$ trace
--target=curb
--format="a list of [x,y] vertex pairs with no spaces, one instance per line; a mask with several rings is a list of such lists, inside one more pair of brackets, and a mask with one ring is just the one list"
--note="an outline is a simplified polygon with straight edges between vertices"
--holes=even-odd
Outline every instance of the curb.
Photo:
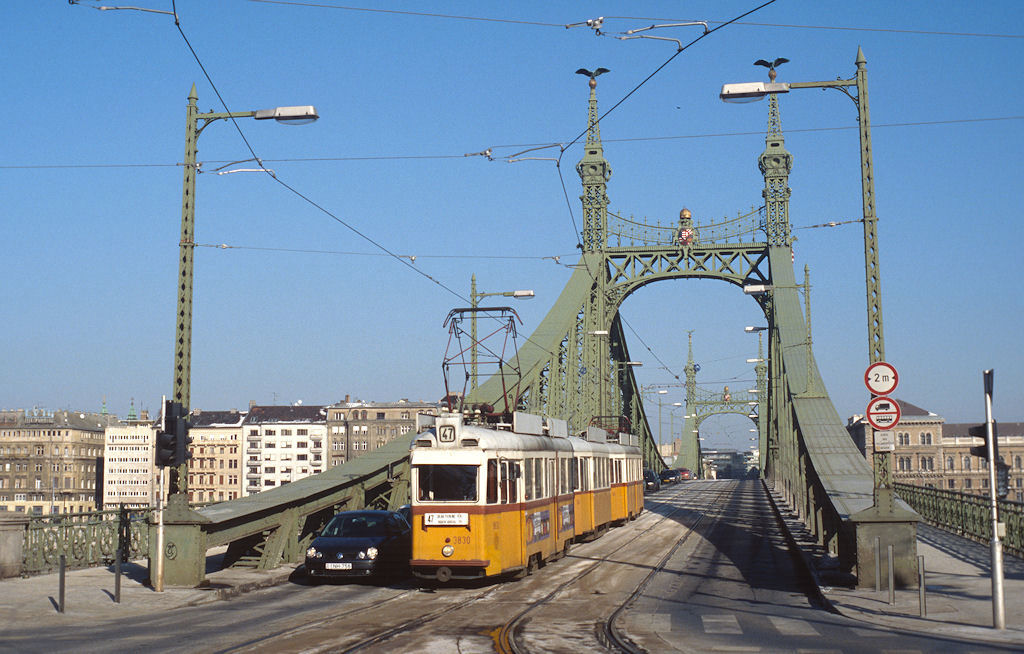
[[790,552],[799,563],[809,581],[808,595],[821,607],[832,613],[844,615],[824,593],[819,575],[808,554],[800,545],[791,531],[777,504],[773,489],[769,488],[766,480],[762,478],[762,483],[770,502],[774,514],[785,536]]

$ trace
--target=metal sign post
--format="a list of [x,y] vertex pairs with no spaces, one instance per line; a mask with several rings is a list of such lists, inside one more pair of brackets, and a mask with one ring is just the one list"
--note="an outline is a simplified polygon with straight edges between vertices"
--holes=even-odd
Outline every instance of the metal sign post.
[[985,413],[986,441],[988,457],[990,501],[992,526],[991,551],[991,575],[994,629],[1005,629],[1005,613],[1001,535],[1001,525],[999,521],[996,481],[996,437],[992,413],[993,369],[983,371],[985,398]]

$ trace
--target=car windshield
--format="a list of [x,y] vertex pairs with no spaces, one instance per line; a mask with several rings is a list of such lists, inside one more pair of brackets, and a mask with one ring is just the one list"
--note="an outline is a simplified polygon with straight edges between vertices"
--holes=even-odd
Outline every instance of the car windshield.
[[335,516],[325,527],[321,535],[327,537],[378,537],[387,535],[386,517],[361,514],[343,515]]

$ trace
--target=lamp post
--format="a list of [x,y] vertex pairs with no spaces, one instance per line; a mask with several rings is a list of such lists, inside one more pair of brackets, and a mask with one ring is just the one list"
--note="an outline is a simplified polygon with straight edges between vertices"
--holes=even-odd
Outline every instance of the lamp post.
[[[683,402],[674,402],[670,405],[674,408],[670,410],[670,437],[672,446],[672,455],[677,457],[678,453],[675,448],[674,435],[674,421],[675,413],[674,409],[679,408],[683,406]],[[661,445],[659,442],[659,449]]]
[[477,385],[478,342],[477,341],[477,314],[476,310],[480,299],[485,297],[498,296],[511,297],[519,299],[533,298],[535,294],[533,290],[521,290],[487,293],[478,293],[476,289],[476,278],[474,273],[471,278],[471,289],[470,298],[472,311],[471,316],[471,391],[476,389]]
[[[192,321],[193,260],[195,244],[195,178],[198,167],[197,160],[197,138],[210,123],[221,119],[253,118],[257,120],[273,119],[286,124],[305,124],[317,120],[318,116],[313,106],[295,106],[251,111],[198,113],[197,94],[194,83],[188,96],[181,227],[179,250],[179,271],[177,289],[177,307],[172,400],[180,403],[186,416],[190,408],[191,343]],[[188,472],[187,461],[177,466],[171,476],[171,492],[182,496],[187,492]]]
[[[859,47],[855,62],[857,69],[855,78],[815,82],[776,83],[774,75],[770,75],[772,82],[768,83],[757,82],[724,85],[719,97],[726,102],[758,100],[769,95],[788,92],[792,89],[810,88],[835,89],[844,93],[855,103],[858,113],[861,170],[867,313],[869,345],[869,364],[885,360],[878,248],[877,221],[875,209],[875,197],[866,62],[863,52]],[[850,87],[856,87],[856,97],[848,91]]]

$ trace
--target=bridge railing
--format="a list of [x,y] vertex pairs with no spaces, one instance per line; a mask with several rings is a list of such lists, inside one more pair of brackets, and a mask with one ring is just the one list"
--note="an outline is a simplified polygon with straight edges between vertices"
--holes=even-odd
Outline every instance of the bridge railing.
[[[976,541],[988,543],[992,539],[991,498],[956,491],[902,483],[894,483],[896,492],[929,524]],[[1006,534],[1002,541],[1004,551],[1018,557],[1024,557],[1024,503],[998,499],[997,506],[999,518],[1006,526]]]
[[[205,560],[209,548],[227,545],[223,565],[264,569],[274,568],[285,562],[301,562],[306,548],[325,523],[338,511],[366,508],[396,509],[409,501],[408,455],[414,433],[410,433],[356,459],[318,474],[239,499],[215,504],[193,511],[169,505],[164,517],[165,543],[164,582],[169,586],[193,586],[202,582],[205,574]],[[156,557],[156,524],[150,524],[150,565]]]
[[43,516],[29,516],[23,539],[21,573],[26,576],[51,572],[59,567],[60,556],[64,555],[66,564],[69,568],[82,568],[108,564],[114,561],[118,548],[123,547],[125,561],[143,557],[149,552],[149,537],[148,520],[153,508],[131,509],[123,506],[119,509]]

